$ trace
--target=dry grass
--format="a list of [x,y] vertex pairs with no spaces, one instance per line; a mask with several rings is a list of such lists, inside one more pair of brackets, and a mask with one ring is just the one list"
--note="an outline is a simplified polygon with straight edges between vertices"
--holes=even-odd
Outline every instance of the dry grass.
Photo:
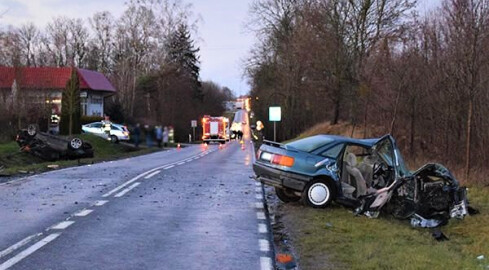
[[[451,239],[444,242],[437,242],[432,238],[430,229],[412,229],[408,221],[397,220],[389,216],[382,216],[377,219],[370,219],[364,216],[356,217],[348,210],[339,206],[333,206],[323,210],[313,209],[296,204],[282,205],[280,211],[283,216],[281,219],[288,231],[298,254],[301,269],[486,269],[489,265],[489,204],[489,188],[479,188],[469,190],[469,195],[474,206],[482,212],[478,215],[466,217],[463,221],[453,220],[441,230]],[[487,259],[481,260],[476,258],[482,254]]]

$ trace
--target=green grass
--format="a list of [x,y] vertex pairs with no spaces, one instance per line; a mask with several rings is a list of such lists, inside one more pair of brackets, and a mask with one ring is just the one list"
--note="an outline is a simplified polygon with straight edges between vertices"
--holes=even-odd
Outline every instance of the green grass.
[[[307,208],[296,204],[284,205],[280,210],[283,215],[282,220],[289,232],[300,259],[301,269],[485,269],[489,264],[489,188],[484,187],[470,189],[469,198],[473,206],[480,210],[480,215],[470,216],[461,221],[452,219],[448,225],[441,228],[442,232],[451,240],[443,242],[438,242],[432,238],[430,229],[415,229],[410,226],[409,221],[401,221],[388,216],[382,216],[377,219],[370,219],[364,216],[355,217],[351,212],[341,206],[335,206],[322,210]],[[480,255],[484,255],[487,259],[480,261],[475,258]],[[332,227],[326,226],[331,223]]]
[[[54,162],[49,162],[33,156],[28,153],[23,153],[19,151],[19,148],[16,142],[10,142],[6,143],[0,144],[0,167],[3,165],[4,169],[0,171],[0,175],[8,176],[17,174],[20,172],[30,172],[35,173],[50,170],[47,166],[50,165],[59,165],[60,168],[79,165],[78,160],[62,160]],[[136,149],[136,148],[122,144],[115,144],[96,136],[88,134],[83,134],[78,136],[91,144],[95,150],[95,154],[94,158],[84,159],[81,160],[81,164],[91,164],[91,163],[135,156],[158,151],[159,149],[155,147],[149,149],[145,148]]]

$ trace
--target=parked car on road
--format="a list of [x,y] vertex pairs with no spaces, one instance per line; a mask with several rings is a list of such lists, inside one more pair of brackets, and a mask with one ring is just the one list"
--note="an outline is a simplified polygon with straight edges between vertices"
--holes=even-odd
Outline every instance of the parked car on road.
[[104,131],[102,122],[95,122],[83,125],[82,126],[82,130],[84,133],[88,133],[96,135],[109,140],[117,144],[120,141],[128,141],[130,138],[130,133],[126,126],[119,124],[112,123],[111,126],[110,134],[108,134]]
[[439,164],[427,164],[414,172],[408,171],[393,137],[389,135],[373,139],[355,139],[346,137],[329,135],[317,135],[285,144],[267,141],[259,149],[256,160],[253,165],[256,180],[270,186],[274,186],[278,198],[285,202],[302,200],[307,205],[318,208],[326,207],[333,201],[353,208],[357,214],[361,213],[371,217],[377,217],[382,209],[398,218],[410,218],[413,225],[424,227],[435,227],[445,222],[450,218],[463,218],[468,212],[468,204],[466,196],[466,188],[460,187],[458,182],[448,169]]
[[91,158],[95,155],[92,147],[89,143],[84,141],[77,137],[66,137],[40,132],[38,127],[35,125],[29,125],[27,129],[20,130],[17,135],[16,141],[21,148],[21,151],[28,152],[45,160],[54,161],[61,159],[70,159]]

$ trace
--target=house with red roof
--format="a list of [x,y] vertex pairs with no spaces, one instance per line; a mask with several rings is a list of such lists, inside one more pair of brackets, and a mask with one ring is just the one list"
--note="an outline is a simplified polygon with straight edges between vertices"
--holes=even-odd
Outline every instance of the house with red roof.
[[[61,111],[61,102],[62,94],[71,75],[72,68],[68,67],[0,67],[0,98],[6,101],[12,97],[13,93],[19,93],[23,98],[29,100],[25,105],[41,104],[50,106],[52,115],[60,115]],[[101,73],[84,69],[76,68],[79,76],[80,84],[80,91],[82,115],[87,116],[103,116],[104,112],[104,102],[105,98],[115,94],[116,90],[107,78]]]

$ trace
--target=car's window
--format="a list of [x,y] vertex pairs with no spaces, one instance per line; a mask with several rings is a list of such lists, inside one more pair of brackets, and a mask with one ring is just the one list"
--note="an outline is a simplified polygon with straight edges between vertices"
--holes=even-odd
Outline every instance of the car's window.
[[389,166],[394,167],[393,145],[389,139],[385,139],[378,143],[377,147],[376,145],[376,150],[378,154]]
[[102,124],[100,123],[95,123],[90,125],[92,126],[90,127],[97,128],[101,128],[102,126]]
[[326,157],[328,157],[336,159],[340,153],[344,146],[344,144],[338,144],[328,149],[322,153],[321,152],[321,156]]
[[113,125],[111,126],[111,130],[115,130],[119,131],[122,130],[118,127]]
[[290,146],[299,150],[307,152],[310,152],[323,146],[333,141],[333,139],[325,136],[317,135],[319,136],[314,136],[302,139],[301,139],[287,144],[285,145]]

